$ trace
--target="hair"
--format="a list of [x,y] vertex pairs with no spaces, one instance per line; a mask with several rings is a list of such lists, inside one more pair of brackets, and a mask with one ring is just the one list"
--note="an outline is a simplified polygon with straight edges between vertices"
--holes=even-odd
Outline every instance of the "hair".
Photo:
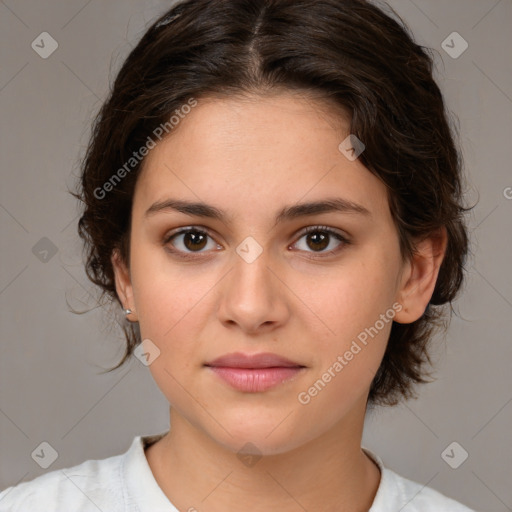
[[[399,236],[402,258],[413,256],[416,242],[446,228],[448,243],[432,297],[422,317],[408,325],[393,322],[385,353],[369,390],[369,405],[393,405],[405,398],[415,397],[414,384],[427,382],[430,343],[436,327],[447,324],[444,304],[451,304],[463,282],[468,240],[463,214],[470,209],[462,205],[462,158],[442,95],[434,79],[432,50],[416,44],[405,23],[388,4],[389,13],[365,0],[185,0],[175,5],[151,25],[121,66],[108,96],[93,122],[92,133],[82,164],[78,193],[71,193],[81,201],[83,209],[77,228],[85,246],[87,276],[113,304],[118,301],[111,258],[115,249],[129,269],[131,211],[136,181],[144,160],[133,162],[133,156],[172,115],[193,98],[269,93],[280,90],[310,93],[350,113],[350,132],[366,145],[359,161],[386,185],[391,213]],[[141,341],[138,324],[124,320],[125,352],[121,361],[108,371],[121,367]],[[127,161],[133,168],[123,174]]]

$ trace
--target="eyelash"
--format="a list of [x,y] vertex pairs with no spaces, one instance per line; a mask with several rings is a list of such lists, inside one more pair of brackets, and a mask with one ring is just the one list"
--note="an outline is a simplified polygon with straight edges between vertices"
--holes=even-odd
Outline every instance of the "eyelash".
[[[310,226],[306,228],[301,232],[297,241],[298,241],[306,235],[318,232],[327,233],[335,238],[341,243],[337,248],[329,251],[313,253],[317,255],[307,257],[313,259],[322,258],[328,256],[334,255],[351,243],[346,237],[329,227],[320,225],[318,226]],[[208,231],[199,227],[194,226],[190,226],[169,234],[164,237],[163,244],[165,246],[170,243],[172,239],[180,235],[191,233],[196,233],[208,236],[212,238]],[[195,260],[201,257],[201,251],[193,252],[186,252],[166,247],[167,251],[185,260]]]

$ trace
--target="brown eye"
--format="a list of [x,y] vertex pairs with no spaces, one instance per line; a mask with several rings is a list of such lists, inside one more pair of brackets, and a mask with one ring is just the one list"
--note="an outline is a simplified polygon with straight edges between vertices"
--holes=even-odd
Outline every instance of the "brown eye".
[[[314,226],[306,228],[299,240],[305,239],[305,244],[301,247],[298,248],[307,252],[318,253],[320,256],[332,254],[340,250],[346,245],[350,243],[346,237],[330,228],[322,226]],[[300,242],[297,242],[293,245],[296,245]],[[336,245],[336,241],[339,243]]]
[[183,243],[186,248],[193,251],[200,250],[204,248],[206,244],[207,236],[201,233],[193,232],[188,232],[183,234]]
[[306,234],[306,240],[309,240],[308,246],[315,251],[319,250],[321,251],[325,249],[329,244],[330,235],[320,232],[314,232]]
[[[171,244],[172,248],[168,248],[172,252],[181,253],[185,254],[207,252],[202,250],[207,248],[210,236],[205,231],[195,228],[185,228],[165,238],[164,245]],[[212,241],[212,249],[218,246]]]

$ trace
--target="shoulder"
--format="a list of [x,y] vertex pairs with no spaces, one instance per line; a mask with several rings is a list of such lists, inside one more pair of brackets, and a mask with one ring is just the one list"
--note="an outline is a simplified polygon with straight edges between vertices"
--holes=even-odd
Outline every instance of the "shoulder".
[[403,512],[476,512],[466,506],[434,489],[403,477],[388,468],[386,470],[389,475],[389,480],[394,481],[394,487],[397,493],[402,496],[403,504]]
[[399,510],[402,512],[475,512],[475,511],[434,489],[401,476],[389,468],[385,467],[381,459],[374,453],[365,447],[364,450],[376,463],[381,471],[381,481],[371,508],[369,512],[384,512],[390,510]]
[[57,470],[41,475],[30,481],[21,483],[10,487],[0,492],[0,512],[47,512],[51,510],[57,512],[85,512],[103,510],[114,512],[124,510],[123,505],[122,468],[124,454],[99,460],[88,460],[72,467]]

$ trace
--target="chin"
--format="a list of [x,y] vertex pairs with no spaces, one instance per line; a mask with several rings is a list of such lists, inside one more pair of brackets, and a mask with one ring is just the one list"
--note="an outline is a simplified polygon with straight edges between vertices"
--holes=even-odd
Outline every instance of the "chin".
[[297,425],[281,421],[287,416],[285,415],[277,421],[273,421],[261,417],[256,421],[252,422],[249,418],[236,422],[220,421],[226,430],[214,427],[216,431],[208,433],[215,441],[231,451],[238,454],[242,452],[254,455],[275,455],[287,452],[296,448],[307,441],[301,439],[299,430]]
[[284,437],[278,436],[268,436],[268,431],[259,435],[254,435],[251,433],[236,435],[232,437],[227,436],[217,440],[221,444],[227,449],[241,457],[244,455],[265,456],[279,455],[290,451],[298,447],[302,444],[299,440],[294,440],[288,435]]

